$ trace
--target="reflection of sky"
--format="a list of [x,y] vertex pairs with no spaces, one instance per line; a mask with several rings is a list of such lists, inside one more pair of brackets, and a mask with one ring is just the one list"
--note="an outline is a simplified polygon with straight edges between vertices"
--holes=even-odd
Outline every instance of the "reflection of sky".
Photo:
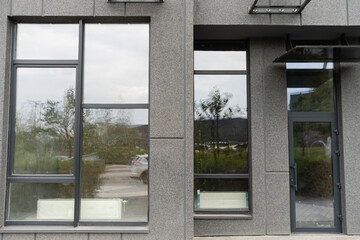
[[77,59],[78,53],[78,42],[79,28],[78,24],[17,24],[17,51],[16,58],[19,59]]
[[107,120],[111,123],[123,123],[131,126],[142,125],[148,125],[148,110],[146,109],[91,109],[90,111],[89,109],[90,115],[90,119],[88,119],[89,122],[91,120],[92,123],[103,123]]
[[234,114],[234,117],[247,117],[247,84],[245,75],[195,75],[194,79],[195,91],[195,105],[199,104],[200,100],[207,100],[209,97],[209,93],[215,88],[220,90],[221,95],[226,96],[226,94],[230,94],[231,97],[226,107],[240,107],[241,113]]
[[288,69],[332,69],[334,68],[334,64],[332,63],[286,63],[287,70]]
[[290,110],[290,105],[291,95],[295,95],[304,94],[312,93],[314,90],[314,88],[287,88],[287,102],[288,110]]
[[43,69],[35,68],[18,68],[17,73],[17,91],[16,108],[18,112],[25,116],[34,110],[35,105],[44,104],[48,100],[57,101],[62,102],[67,89],[75,88],[75,84],[76,72],[75,68],[41,68]]
[[194,69],[197,70],[246,70],[246,51],[194,51]]
[[[287,63],[286,65],[287,69],[332,69],[334,68],[334,64],[332,63]],[[291,95],[307,94],[313,92],[314,90],[314,88],[287,88],[287,102],[288,110],[290,110],[290,101]]]
[[84,102],[89,103],[148,103],[149,51],[149,24],[87,24],[85,27],[85,41]]

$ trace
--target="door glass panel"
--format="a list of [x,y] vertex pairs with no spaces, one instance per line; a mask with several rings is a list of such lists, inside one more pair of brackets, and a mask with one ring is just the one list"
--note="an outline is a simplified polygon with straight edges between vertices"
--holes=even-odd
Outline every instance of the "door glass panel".
[[295,112],[334,112],[334,101],[333,64],[319,63],[314,63],[310,64],[287,64],[287,82],[288,110]]
[[334,217],[334,204],[332,164],[331,127],[331,122],[294,122],[293,126],[294,146],[293,152],[296,165],[297,179],[297,188],[295,194],[296,228],[335,228]]

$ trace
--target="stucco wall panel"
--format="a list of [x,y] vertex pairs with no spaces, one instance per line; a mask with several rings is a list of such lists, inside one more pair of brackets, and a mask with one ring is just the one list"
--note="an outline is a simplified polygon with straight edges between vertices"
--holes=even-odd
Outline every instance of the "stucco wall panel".
[[88,234],[42,234],[38,233],[40,234],[36,234],[36,240],[65,240],[63,239],[70,240],[88,240]]
[[2,240],[34,240],[35,238],[35,234],[3,234]]
[[360,220],[359,218],[360,214],[359,204],[360,194],[359,176],[360,168],[359,155],[360,157],[360,137],[359,139],[360,131],[359,125],[360,113],[360,105],[355,103],[360,102],[360,97],[358,93],[360,92],[360,81],[359,83],[360,67],[356,64],[342,64],[341,75],[342,116],[343,138],[343,153],[342,162],[344,170],[343,178],[345,182],[343,183],[345,196],[345,208],[343,211],[344,216],[345,216],[346,230],[348,234],[360,234],[360,228],[359,230]]
[[121,234],[89,234],[89,236],[88,240],[121,240]]
[[95,10],[94,15],[97,16],[124,16],[125,14],[125,3],[111,3],[107,1],[109,0],[95,0],[94,5],[95,3],[94,10]]
[[[274,25],[285,25],[283,24],[290,25],[300,25],[301,21],[300,20],[300,15],[298,14],[283,14],[285,15],[277,14],[272,14],[271,17],[271,24]],[[276,6],[281,6],[286,5],[290,6],[295,5],[299,5],[300,0],[271,0],[271,5]]]
[[252,24],[270,24],[270,19],[269,15],[252,15],[248,14],[248,7],[250,7],[254,1],[252,0],[244,0],[240,1],[236,0],[229,0],[225,1],[219,0],[195,0],[195,7],[194,9],[195,13],[194,20],[195,24],[204,25],[222,25],[220,24],[228,25],[241,24],[239,25]]
[[307,6],[302,13],[302,25],[347,25],[347,0],[317,0],[315,1],[311,1]]
[[156,240],[161,239],[184,240],[184,182],[184,167],[183,163],[184,159],[184,140],[178,139],[155,139],[150,140],[150,187],[150,230],[150,234],[123,234],[123,240]]
[[184,29],[184,1],[174,0],[170,0],[160,4],[144,4],[130,3],[126,5],[126,16],[152,16],[151,18],[150,71],[150,106],[155,106],[150,108],[150,120],[151,124],[150,133],[150,137],[184,137]]
[[359,12],[360,6],[360,1],[356,0],[348,0],[348,9],[349,21],[349,25],[360,25],[360,16]]
[[288,136],[287,101],[287,91],[286,68],[285,64],[281,64],[273,63],[273,60],[285,52],[285,39],[274,39],[270,40],[264,41],[264,53],[263,58],[265,59],[263,71],[264,89],[265,97],[264,114],[266,134],[265,142],[266,152],[266,171],[282,171],[289,172],[288,140]]
[[42,0],[12,0],[12,15],[25,16],[41,16],[42,14]]
[[267,173],[266,178],[267,207],[267,219],[266,223],[267,227],[267,234],[290,234],[290,204],[289,181],[289,173]]
[[71,0],[43,0],[43,15],[46,16],[93,16],[94,1],[92,0],[75,0],[77,1]]

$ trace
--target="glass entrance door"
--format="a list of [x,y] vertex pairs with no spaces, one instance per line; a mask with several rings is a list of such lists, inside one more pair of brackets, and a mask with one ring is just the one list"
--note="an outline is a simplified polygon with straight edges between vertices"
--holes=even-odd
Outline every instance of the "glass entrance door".
[[336,104],[334,82],[334,72],[333,65],[305,64],[293,65],[293,69],[288,66],[287,77],[288,82],[289,138],[290,167],[291,207],[292,231],[299,232],[341,232],[340,190],[341,186],[339,178],[339,156],[337,123]]
[[294,231],[332,231],[339,232],[340,228],[339,217],[340,213],[339,204],[339,192],[338,167],[336,163],[337,154],[337,137],[335,127],[335,120],[322,118],[318,121],[292,118],[291,122],[292,144],[291,151],[290,174],[290,180],[292,196],[292,206],[293,218],[292,225]]

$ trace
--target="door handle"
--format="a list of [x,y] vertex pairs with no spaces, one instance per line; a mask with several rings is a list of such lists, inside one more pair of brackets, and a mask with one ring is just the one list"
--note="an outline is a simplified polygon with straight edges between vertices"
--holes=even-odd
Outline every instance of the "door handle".
[[294,165],[293,165],[289,167],[293,170],[293,174],[291,174],[291,187],[294,187],[297,192],[298,188],[297,175],[297,166],[295,162]]

